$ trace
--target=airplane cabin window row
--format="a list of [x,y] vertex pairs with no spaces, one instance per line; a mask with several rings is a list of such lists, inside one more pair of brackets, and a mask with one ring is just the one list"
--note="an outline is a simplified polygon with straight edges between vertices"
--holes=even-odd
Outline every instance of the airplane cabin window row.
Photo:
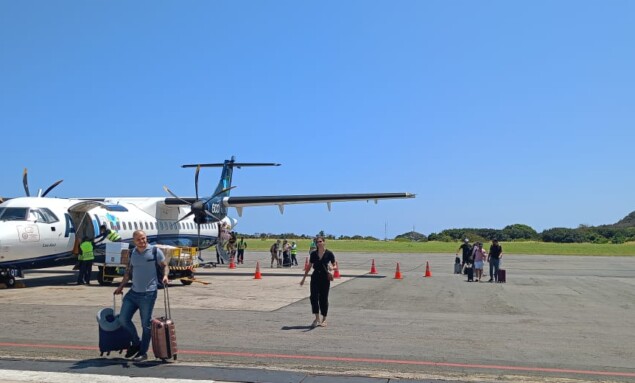
[[[158,221],[155,228],[154,222],[138,222],[120,221],[117,225],[112,222],[109,222],[110,229],[115,230],[162,230],[196,230],[196,224],[189,222],[180,222],[172,221],[168,222],[164,221]],[[200,224],[201,229],[211,229],[215,227],[215,224]]]

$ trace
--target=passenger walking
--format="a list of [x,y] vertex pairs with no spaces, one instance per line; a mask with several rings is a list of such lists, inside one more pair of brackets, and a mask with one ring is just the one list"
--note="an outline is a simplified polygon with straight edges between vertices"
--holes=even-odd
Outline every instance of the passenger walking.
[[279,240],[273,244],[270,248],[271,258],[271,268],[273,268],[273,265],[275,261],[276,265],[279,265],[278,253],[279,241]]
[[280,240],[277,240],[277,253],[278,263],[278,267],[282,267],[283,263],[283,260],[284,246],[282,245]]
[[228,240],[226,245],[226,249],[230,259],[230,266],[232,262],[236,262],[236,244],[237,240],[235,232],[232,231]]
[[[311,276],[310,289],[310,300],[313,314],[316,315],[311,327],[315,327],[319,326],[326,327],[327,321],[326,322],[329,307],[329,303],[328,299],[330,287],[330,283],[333,279],[333,274],[330,272],[337,267],[334,254],[325,247],[325,239],[319,236],[316,240],[317,250],[313,251],[310,256],[309,263],[313,268],[313,272]],[[303,285],[310,269],[310,267],[305,270],[304,275],[299,286]],[[320,322],[320,313],[323,319]]]
[[282,246],[283,252],[283,267],[290,267],[291,265],[290,251],[291,247],[290,243],[285,239],[284,238]]
[[465,237],[463,244],[460,245],[455,255],[458,256],[458,252],[462,252],[462,261],[461,265],[462,269],[464,269],[466,264],[468,263],[472,263],[469,258],[471,257],[472,253],[472,247],[469,243],[469,239]]
[[483,269],[486,253],[483,249],[483,244],[477,241],[474,247],[473,254],[475,273],[475,281],[478,282],[482,279],[483,273]]
[[503,253],[502,247],[499,243],[497,239],[493,239],[490,248],[488,258],[489,266],[490,278],[488,282],[494,282],[494,281],[498,282],[498,273],[500,265],[500,260],[502,259]]
[[[132,278],[132,286],[123,298],[123,302],[119,317],[120,324],[132,335],[133,340],[125,355],[126,359],[133,357],[135,361],[142,361],[146,360],[151,337],[151,321],[153,308],[157,297],[158,276],[157,265],[163,269],[162,283],[167,287],[169,270],[164,254],[160,249],[148,245],[147,237],[144,231],[138,230],[133,233],[133,238],[135,246],[130,255],[130,261],[120,284],[114,292],[115,295],[122,294],[124,288]],[[140,340],[135,326],[132,321],[132,317],[138,309],[142,328],[142,336]]]

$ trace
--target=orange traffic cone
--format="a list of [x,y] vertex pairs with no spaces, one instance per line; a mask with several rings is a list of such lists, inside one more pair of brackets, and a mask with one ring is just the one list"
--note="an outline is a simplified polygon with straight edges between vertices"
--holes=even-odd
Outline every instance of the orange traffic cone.
[[262,278],[259,265],[259,261],[257,261],[256,269],[255,272],[254,279],[262,279]]
[[400,270],[400,265],[398,261],[397,263],[396,270],[395,274],[394,279],[403,279]]
[[234,258],[232,257],[230,257],[230,260],[229,269],[236,269],[236,265],[234,261]]
[[338,262],[336,260],[335,265],[336,265],[333,276],[336,280],[337,279],[341,278]]
[[430,277],[432,276],[429,265],[428,261],[426,261],[426,268],[424,277]]
[[371,270],[370,269],[370,274],[378,274],[378,273],[375,266],[375,261],[376,260],[372,259]]

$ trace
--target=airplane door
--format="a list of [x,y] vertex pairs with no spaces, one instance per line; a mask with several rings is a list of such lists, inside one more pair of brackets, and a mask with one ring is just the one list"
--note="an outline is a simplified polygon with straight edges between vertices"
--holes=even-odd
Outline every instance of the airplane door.
[[75,229],[75,240],[73,253],[78,253],[79,243],[83,237],[94,238],[97,232],[92,219],[88,213],[94,208],[102,205],[101,203],[94,201],[84,201],[71,206],[68,211]]

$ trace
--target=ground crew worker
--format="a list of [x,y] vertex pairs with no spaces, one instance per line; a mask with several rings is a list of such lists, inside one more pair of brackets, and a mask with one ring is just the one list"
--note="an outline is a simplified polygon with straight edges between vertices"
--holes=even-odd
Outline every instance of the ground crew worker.
[[297,256],[297,245],[295,241],[292,241],[290,252],[291,254],[291,265],[295,265],[296,266],[298,265]]
[[244,264],[244,253],[247,246],[247,244],[245,240],[244,242],[244,237],[241,236],[240,241],[239,241],[237,246],[238,252],[238,258],[237,263]]
[[105,240],[106,239],[110,240],[112,242],[120,242],[121,238],[119,234],[115,231],[108,228],[106,224],[102,224],[100,227],[100,234],[96,237],[95,238],[95,244],[97,244]]
[[94,259],[94,247],[92,241],[86,238],[85,238],[80,245],[80,253],[78,257],[79,263],[79,272],[77,282],[78,285],[86,284],[90,284],[90,278],[92,271],[92,267]]

